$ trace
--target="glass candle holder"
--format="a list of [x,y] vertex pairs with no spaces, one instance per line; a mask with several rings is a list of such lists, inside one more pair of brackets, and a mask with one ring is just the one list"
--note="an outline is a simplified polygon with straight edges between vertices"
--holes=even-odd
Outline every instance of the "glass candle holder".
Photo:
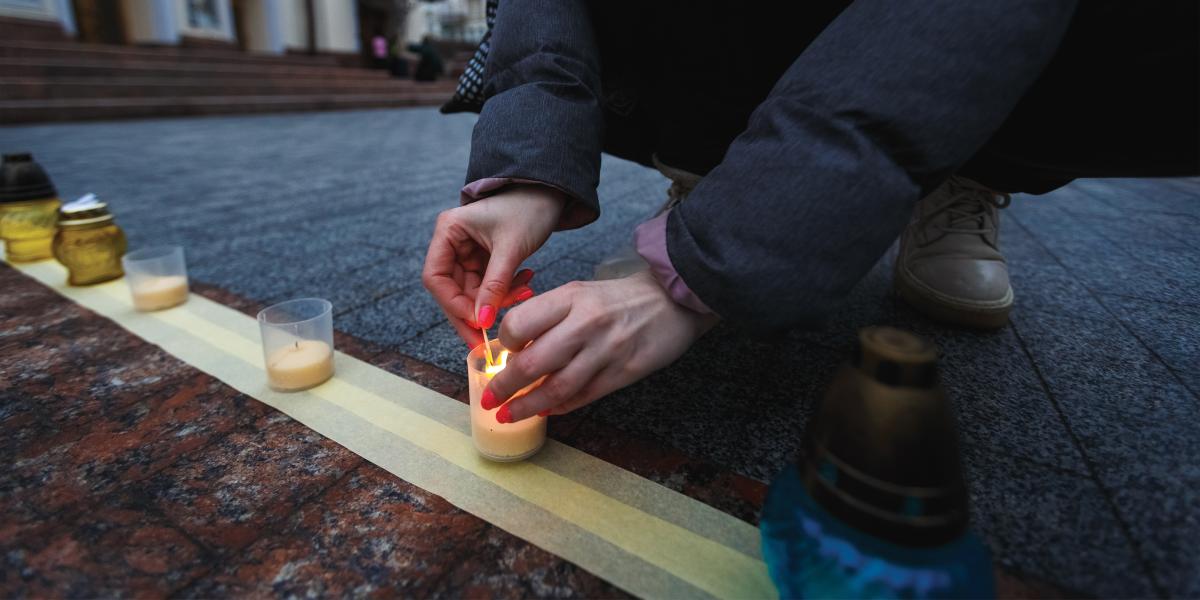
[[274,390],[287,392],[304,390],[326,382],[334,373],[333,350],[332,305],[329,301],[317,298],[302,298],[283,302],[263,309],[257,316],[260,326],[268,383]]
[[[547,419],[538,415],[513,423],[501,423],[496,420],[497,407],[490,410],[482,409],[480,395],[494,376],[502,370],[510,358],[516,355],[503,347],[498,340],[490,340],[490,348],[496,364],[489,367],[484,354],[484,345],[480,344],[467,355],[472,438],[477,451],[484,457],[493,461],[508,462],[524,460],[539,451],[544,444],[546,436]],[[542,378],[515,394],[513,398],[525,395],[541,383]]]
[[179,246],[162,246],[141,249],[127,254],[121,259],[132,296],[134,308],[139,311],[146,312],[161,310],[182,304],[187,301],[189,293],[188,281],[183,248]]

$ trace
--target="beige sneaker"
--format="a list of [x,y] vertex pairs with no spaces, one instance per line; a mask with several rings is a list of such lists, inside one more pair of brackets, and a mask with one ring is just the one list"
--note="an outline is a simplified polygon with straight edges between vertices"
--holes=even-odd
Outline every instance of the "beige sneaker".
[[991,329],[1002,327],[1007,323],[1013,300],[1006,262],[998,247],[999,209],[1008,206],[1011,197],[963,177],[954,176],[917,204],[912,219],[900,238],[899,256],[896,262],[894,285],[901,298],[925,315],[936,320],[969,327]]

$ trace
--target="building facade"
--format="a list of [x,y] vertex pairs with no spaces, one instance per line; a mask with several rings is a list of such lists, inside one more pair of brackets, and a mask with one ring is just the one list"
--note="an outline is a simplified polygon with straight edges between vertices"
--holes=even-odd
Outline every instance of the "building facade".
[[414,0],[0,0],[0,18],[60,27],[66,35],[84,42],[135,45],[229,46],[253,53],[272,54],[296,53],[354,55],[369,53],[371,37],[382,34],[391,41],[414,42],[425,36],[456,41],[478,41],[484,30],[484,0],[441,0],[427,3]]

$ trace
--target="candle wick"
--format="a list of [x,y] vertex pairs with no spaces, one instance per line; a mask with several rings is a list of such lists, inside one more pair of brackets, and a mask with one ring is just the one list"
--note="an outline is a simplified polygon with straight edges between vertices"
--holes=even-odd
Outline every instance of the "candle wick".
[[295,346],[295,349],[298,350],[299,348],[298,340],[294,342]]

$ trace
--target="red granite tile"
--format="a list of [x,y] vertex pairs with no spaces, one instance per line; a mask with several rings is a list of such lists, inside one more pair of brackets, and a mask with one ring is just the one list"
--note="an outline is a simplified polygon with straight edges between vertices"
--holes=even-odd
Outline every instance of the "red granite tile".
[[230,434],[138,484],[135,488],[171,522],[219,556],[232,555],[290,516],[306,501],[328,487],[363,461],[357,455],[279,412],[274,412],[249,427]]
[[208,570],[211,560],[201,547],[160,517],[123,494],[96,498],[85,509],[53,519],[6,521],[0,528],[0,548],[5,558],[4,576],[0,576],[0,596],[8,598],[115,597],[165,597]]
[[192,280],[194,281],[189,281],[189,290],[194,293],[253,317],[256,317],[258,312],[266,306],[256,301],[247,299],[217,286]]
[[181,593],[186,597],[252,596],[495,597],[626,597],[622,592],[576,566],[535,547],[370,464],[366,463],[315,501],[301,508],[285,530],[257,541],[237,559],[201,579]]
[[366,362],[374,363],[374,357],[384,351],[383,347],[378,345],[358,338],[340,331],[334,330],[334,345],[336,350],[353,357]]
[[692,458],[657,441],[643,439],[593,420],[587,420],[561,441],[573,447],[630,471],[750,523],[757,524],[759,511],[765,501],[767,484],[739,475],[721,467]]
[[467,381],[465,375],[448,371],[413,358],[394,350],[387,350],[374,357],[370,362],[374,365],[389,372],[450,397],[463,398],[467,398],[466,393]]
[[142,398],[130,405],[82,425],[78,436],[64,434],[61,440],[71,440],[48,448],[39,454],[21,459],[0,478],[0,491],[11,494],[45,515],[66,509],[125,484],[142,479],[162,469],[184,455],[202,448],[215,438],[266,414],[267,407],[204,374],[197,374],[177,385],[164,387],[155,395]]

